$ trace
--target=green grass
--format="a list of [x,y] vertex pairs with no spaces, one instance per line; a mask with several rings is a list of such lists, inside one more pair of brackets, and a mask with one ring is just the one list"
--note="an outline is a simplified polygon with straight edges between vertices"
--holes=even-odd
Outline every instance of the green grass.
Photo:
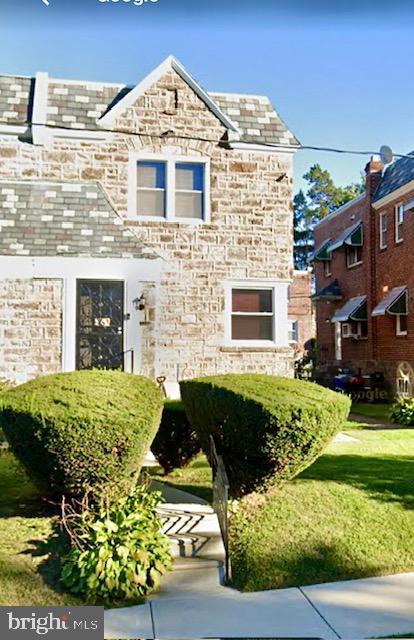
[[352,406],[351,412],[362,416],[375,419],[384,420],[390,422],[389,414],[391,409],[392,404],[376,404],[360,402],[355,402]]
[[155,468],[149,471],[151,476],[155,479],[166,483],[172,486],[200,497],[210,502],[212,501],[211,476],[211,469],[204,455],[199,455],[191,461],[189,465],[182,469],[177,469],[166,475],[162,475],[159,468]]
[[34,488],[11,453],[5,453],[0,456],[0,606],[34,605],[71,605],[82,604],[75,598],[62,592],[59,583],[59,555],[61,548],[58,539],[54,534],[56,519],[50,506],[40,500]]
[[349,433],[361,442],[353,443],[332,443],[321,457],[296,479],[262,496],[254,495],[240,503],[231,525],[231,539],[233,571],[236,585],[247,591],[302,585],[391,574],[414,570],[414,557],[412,545],[412,533],[414,526],[414,432],[410,430],[384,431],[353,430]]

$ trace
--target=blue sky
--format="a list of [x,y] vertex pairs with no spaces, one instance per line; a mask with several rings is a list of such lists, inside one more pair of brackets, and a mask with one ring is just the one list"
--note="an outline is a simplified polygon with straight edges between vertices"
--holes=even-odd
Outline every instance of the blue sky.
[[[0,0],[0,73],[31,75],[39,70],[48,71],[51,76],[120,82],[133,84],[171,53],[177,56],[206,90],[264,94],[270,96],[276,108],[303,144],[376,151],[384,142],[401,154],[414,150],[414,7],[404,0],[385,3],[373,0],[341,0],[331,3],[315,0],[174,0],[147,1],[142,7],[123,0],[117,2],[94,0],[51,0],[48,8],[39,0]],[[295,158],[295,188],[301,185],[301,176],[312,163],[317,162],[329,169],[339,184],[357,180],[368,157],[345,156],[301,150]]]

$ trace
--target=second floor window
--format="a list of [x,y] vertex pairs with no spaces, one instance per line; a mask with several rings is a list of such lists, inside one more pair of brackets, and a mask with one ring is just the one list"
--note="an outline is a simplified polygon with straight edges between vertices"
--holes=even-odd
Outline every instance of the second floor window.
[[210,205],[209,198],[209,159],[177,156],[154,156],[150,154],[147,158],[141,154],[132,154],[130,161],[129,182],[129,217],[148,220],[153,219],[183,222],[205,222],[209,220]]
[[382,213],[381,215],[380,213],[380,249],[384,249],[387,247],[388,233],[388,220],[387,215],[386,213]]
[[403,233],[404,211],[404,206],[405,205],[401,204],[396,206],[395,211],[395,242],[397,243],[402,242],[403,238]]
[[347,268],[352,267],[362,262],[362,246],[346,246],[346,252]]
[[330,277],[332,274],[332,264],[331,260],[328,260],[324,261],[324,273],[325,277]]

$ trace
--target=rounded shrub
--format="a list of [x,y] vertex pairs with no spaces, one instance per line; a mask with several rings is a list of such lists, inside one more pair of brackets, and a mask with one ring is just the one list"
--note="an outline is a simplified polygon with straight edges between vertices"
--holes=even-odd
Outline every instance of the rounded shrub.
[[103,371],[93,370],[59,374],[38,378],[8,391],[0,396],[0,425],[15,455],[22,463],[30,476],[44,494],[81,494],[88,488],[100,485],[117,484],[139,471],[158,428],[162,409],[162,394],[153,382],[146,378],[117,371]]
[[164,404],[160,427],[152,444],[151,450],[158,462],[163,468],[166,474],[175,469],[184,467],[201,451],[201,446],[196,432],[189,422],[182,402],[167,400]]
[[180,382],[183,402],[190,422],[199,435],[201,445],[206,455],[210,457],[210,435],[213,436],[218,452],[223,458],[228,475],[231,494],[237,496],[292,478],[314,461],[329,441],[341,429],[351,407],[349,398],[313,383],[297,380],[258,374],[228,374]]

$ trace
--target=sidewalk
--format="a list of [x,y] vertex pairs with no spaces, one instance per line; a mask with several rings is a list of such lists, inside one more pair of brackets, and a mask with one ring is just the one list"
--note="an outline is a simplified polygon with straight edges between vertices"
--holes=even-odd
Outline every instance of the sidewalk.
[[217,519],[210,506],[200,499],[186,493],[164,485],[163,490],[167,503],[162,506],[164,530],[171,539],[175,559],[173,571],[165,577],[161,590],[152,596],[145,605],[105,612],[105,639],[142,638],[163,640],[169,638],[257,638],[274,637],[339,639],[352,640],[414,633],[414,573],[392,576],[253,593],[242,593],[221,584],[224,553]]

